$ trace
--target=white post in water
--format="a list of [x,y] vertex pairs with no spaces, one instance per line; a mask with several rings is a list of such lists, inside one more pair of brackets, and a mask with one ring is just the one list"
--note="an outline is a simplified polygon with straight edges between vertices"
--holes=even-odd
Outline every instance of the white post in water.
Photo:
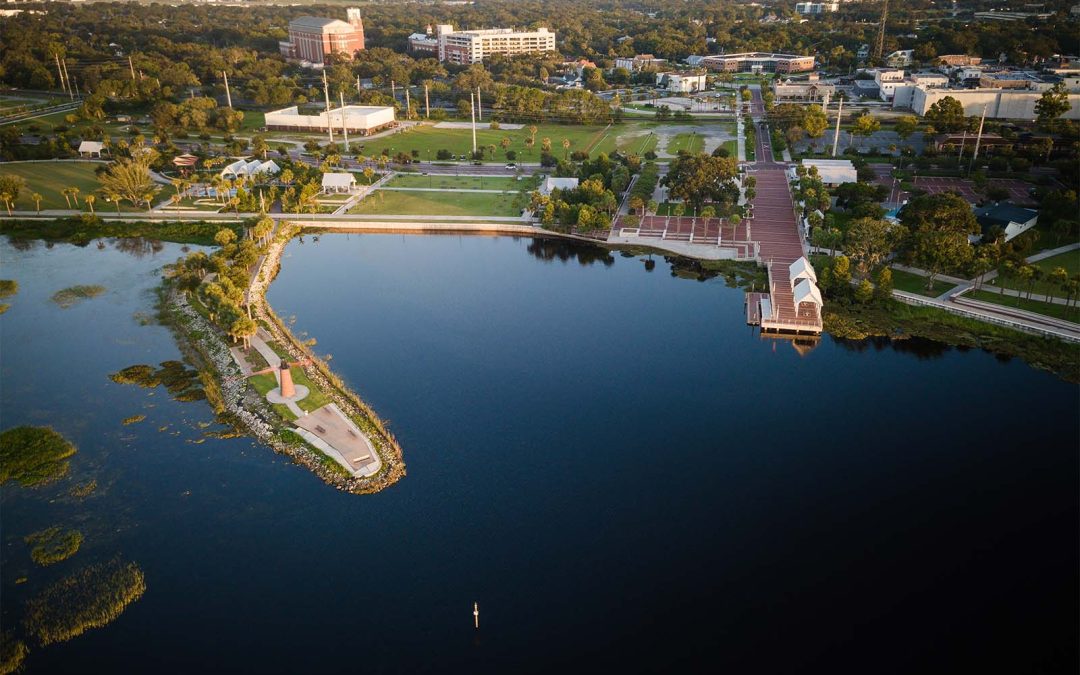
[[474,619],[474,626],[477,630],[479,627],[479,616],[478,603],[474,602],[474,609],[473,613]]
[[832,156],[835,157],[836,155],[839,136],[841,118],[842,114],[842,110],[843,98],[839,98],[839,102],[836,125],[834,136],[834,141],[832,151]]

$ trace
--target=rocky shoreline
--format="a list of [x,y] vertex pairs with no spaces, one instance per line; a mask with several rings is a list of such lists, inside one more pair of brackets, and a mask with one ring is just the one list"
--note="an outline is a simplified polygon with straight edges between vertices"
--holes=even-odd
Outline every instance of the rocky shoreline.
[[354,494],[371,494],[387,488],[406,475],[402,449],[382,420],[330,370],[327,365],[291,334],[265,301],[265,291],[279,270],[282,251],[297,230],[283,223],[284,230],[269,246],[260,269],[249,290],[249,300],[253,316],[294,359],[310,361],[309,376],[368,437],[380,456],[383,468],[371,477],[346,477],[327,468],[320,452],[305,443],[285,440],[287,428],[265,400],[247,382],[229,351],[228,339],[189,303],[185,293],[167,285],[164,296],[165,314],[185,354],[204,375],[209,401],[238,429],[251,435],[280,453],[287,455],[337,489]]

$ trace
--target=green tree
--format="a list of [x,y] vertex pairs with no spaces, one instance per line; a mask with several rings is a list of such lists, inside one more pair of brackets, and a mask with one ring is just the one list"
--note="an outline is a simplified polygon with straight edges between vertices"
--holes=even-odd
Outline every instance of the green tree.
[[893,284],[892,273],[890,268],[886,266],[881,268],[876,276],[875,297],[880,300],[886,300],[892,297]]
[[947,133],[954,133],[962,130],[966,124],[964,109],[960,101],[950,96],[946,96],[931,105],[924,116],[927,121],[932,122],[935,128]]
[[857,301],[863,304],[868,304],[873,299],[874,293],[874,285],[867,279],[863,279],[855,288],[854,296]]
[[695,156],[681,156],[669,164],[669,170],[665,180],[673,197],[686,202],[698,209],[706,202],[734,203],[738,197],[738,189],[734,182],[737,171],[737,160],[732,157],[717,157],[702,154]]
[[918,118],[913,115],[903,115],[896,120],[895,129],[896,132],[902,140],[905,140],[918,129]]
[[864,115],[856,119],[852,131],[853,135],[865,138],[871,136],[880,129],[880,121],[876,116],[868,115]]
[[973,250],[968,237],[979,232],[979,226],[969,204],[956,194],[943,193],[931,195],[922,195],[911,200],[901,213],[901,222],[910,232],[905,248],[913,263],[928,272],[928,289],[932,289],[936,277],[944,271],[959,269],[972,258]]
[[844,255],[840,255],[835,258],[831,273],[833,283],[841,293],[847,294],[851,280],[850,259]]
[[122,158],[111,163],[106,171],[99,176],[99,181],[104,192],[128,201],[133,205],[138,205],[146,200],[146,196],[155,194],[160,187],[152,180],[148,166],[142,160]]
[[828,121],[825,112],[815,105],[807,109],[802,121],[802,127],[810,138],[817,138],[821,137],[828,126]]
[[27,188],[26,180],[21,176],[13,174],[0,174],[0,191],[9,195],[13,201],[18,199],[19,195],[22,190]]
[[849,226],[846,237],[845,250],[855,263],[860,277],[864,279],[869,277],[887,257],[891,255],[904,238],[905,231],[903,226],[893,224],[886,220],[869,218],[861,218],[853,221]]
[[1043,93],[1035,105],[1035,112],[1039,128],[1048,131],[1054,131],[1057,126],[1057,120],[1072,108],[1069,102],[1069,95],[1064,83],[1059,81]]

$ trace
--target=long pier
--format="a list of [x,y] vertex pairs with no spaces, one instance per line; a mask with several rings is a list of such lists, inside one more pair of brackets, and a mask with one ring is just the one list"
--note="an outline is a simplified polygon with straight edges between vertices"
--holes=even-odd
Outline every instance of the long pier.
[[751,90],[751,112],[756,133],[755,150],[756,162],[747,165],[747,175],[756,177],[756,196],[752,203],[751,238],[756,243],[759,262],[768,268],[769,292],[767,298],[758,293],[747,295],[747,322],[768,331],[817,334],[822,332],[821,299],[812,270],[793,277],[792,266],[805,257],[806,252],[800,232],[785,164],[777,163],[773,155],[767,126],[764,121],[764,107],[759,89]]

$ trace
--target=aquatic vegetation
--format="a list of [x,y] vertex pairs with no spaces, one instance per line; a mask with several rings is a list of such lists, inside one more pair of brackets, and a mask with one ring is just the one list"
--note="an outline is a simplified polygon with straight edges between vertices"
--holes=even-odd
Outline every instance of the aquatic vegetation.
[[4,279],[0,279],[0,298],[7,297],[14,295],[18,292],[18,283],[16,280]]
[[159,368],[144,364],[130,366],[110,375],[110,379],[121,384],[132,384],[147,388],[153,388],[164,385],[174,399],[183,402],[197,401],[206,399],[206,393],[200,386],[199,371],[187,368],[181,361],[170,360],[161,363]]
[[134,424],[144,421],[147,415],[141,414],[136,415],[130,416],[121,421],[124,426]]
[[11,479],[24,486],[32,487],[42,485],[66,475],[70,464],[65,460],[75,454],[76,447],[56,431],[48,427],[21,426],[9,429],[0,434],[0,486]]
[[28,602],[25,624],[28,633],[36,638],[42,646],[71,639],[91,629],[105,626],[120,616],[126,607],[140,598],[145,591],[145,578],[140,568],[134,563],[121,563],[118,559],[107,563],[90,566],[62,579],[48,587],[39,595]]
[[95,491],[97,487],[97,480],[90,480],[89,482],[75,485],[69,490],[69,494],[73,497],[81,499],[87,497]]
[[4,314],[10,308],[10,304],[2,303],[0,303],[0,315]]
[[51,299],[60,307],[66,309],[71,307],[83,300],[98,297],[106,291],[105,287],[98,285],[78,285],[63,289],[54,293]]
[[46,566],[62,561],[74,555],[79,549],[83,540],[83,534],[77,530],[64,530],[59,526],[55,526],[30,534],[23,540],[33,547],[30,553],[32,560],[39,565]]
[[19,669],[29,652],[29,650],[25,643],[18,639],[12,634],[8,632],[4,632],[0,634],[0,675],[7,675],[15,672]]

